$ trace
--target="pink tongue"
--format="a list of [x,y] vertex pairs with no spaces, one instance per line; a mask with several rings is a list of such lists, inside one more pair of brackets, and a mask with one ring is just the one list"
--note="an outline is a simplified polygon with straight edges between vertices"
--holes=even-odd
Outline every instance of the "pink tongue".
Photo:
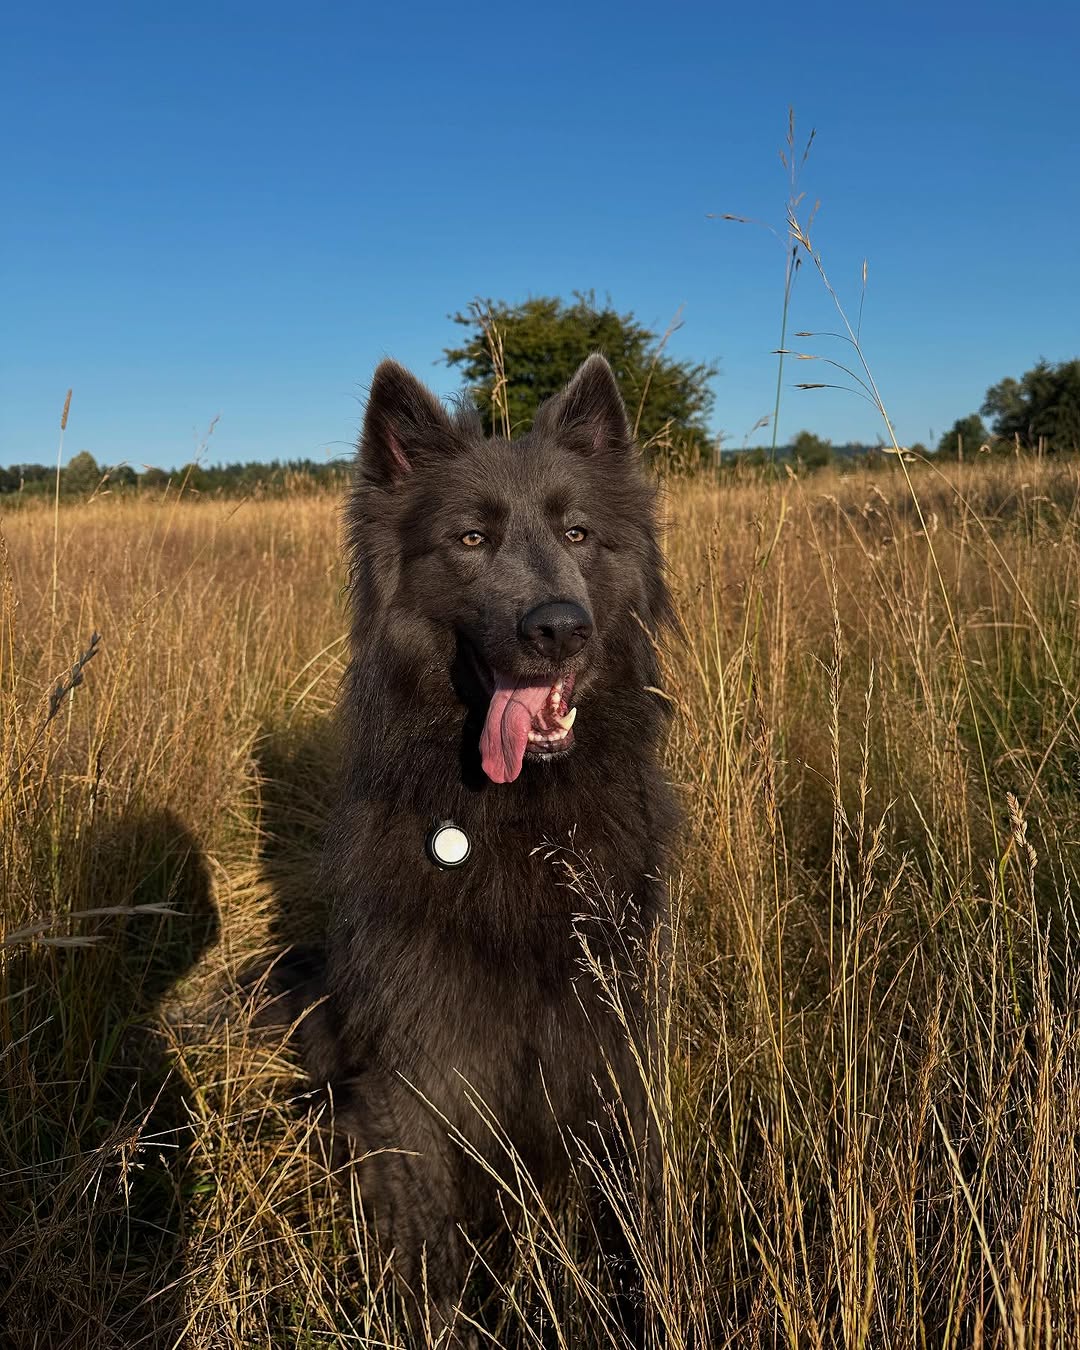
[[520,773],[534,717],[543,707],[551,692],[550,684],[517,683],[496,674],[496,683],[485,721],[480,743],[484,773],[495,783],[513,782]]

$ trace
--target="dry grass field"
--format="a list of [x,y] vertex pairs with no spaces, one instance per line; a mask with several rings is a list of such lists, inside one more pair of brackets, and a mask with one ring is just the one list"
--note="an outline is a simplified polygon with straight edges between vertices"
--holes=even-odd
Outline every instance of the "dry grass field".
[[[687,639],[669,652],[666,687],[676,711],[667,764],[685,805],[686,828],[671,881],[679,955],[668,1059],[658,1068],[665,1128],[666,1231],[638,1243],[657,1346],[1060,1347],[1080,1344],[1080,1005],[1076,897],[1080,833],[1080,469],[1073,462],[987,461],[946,470],[913,466],[913,496],[902,471],[671,486],[667,545]],[[400,1345],[387,1275],[366,1244],[354,1185],[326,1166],[315,1106],[301,1100],[290,1054],[254,1034],[236,978],[255,957],[317,932],[322,918],[315,866],[335,757],[331,713],[344,658],[343,583],[335,500],[319,495],[275,501],[101,499],[0,515],[0,944],[0,1343],[20,1347]],[[578,1238],[572,1212],[551,1213],[524,1193],[499,1345],[619,1345],[603,1318],[604,1275]]]

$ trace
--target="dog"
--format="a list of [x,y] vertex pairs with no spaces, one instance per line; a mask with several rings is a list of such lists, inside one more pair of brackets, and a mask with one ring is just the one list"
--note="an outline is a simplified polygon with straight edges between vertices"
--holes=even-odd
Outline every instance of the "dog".
[[499,1179],[524,1168],[545,1195],[567,1184],[575,1141],[605,1157],[654,1160],[656,1127],[642,1070],[649,1046],[646,966],[666,967],[666,888],[662,878],[678,813],[659,761],[669,706],[659,692],[658,649],[674,621],[658,534],[656,485],[645,470],[611,366],[594,354],[519,439],[486,438],[475,408],[451,412],[403,366],[385,360],[374,373],[345,517],[352,649],[341,697],[342,782],[326,839],[323,873],[331,904],[322,1004],[306,1031],[311,1076],[332,1088],[336,1126],[353,1144],[364,1211],[416,1300],[415,1324],[451,1329],[471,1255],[466,1234],[484,1234],[503,1222]]

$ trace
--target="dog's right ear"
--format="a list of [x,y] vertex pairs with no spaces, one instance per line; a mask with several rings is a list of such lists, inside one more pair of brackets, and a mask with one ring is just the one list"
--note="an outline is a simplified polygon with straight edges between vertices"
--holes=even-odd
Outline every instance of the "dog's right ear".
[[408,476],[418,459],[446,452],[454,446],[455,438],[451,420],[436,396],[401,365],[391,360],[384,360],[376,369],[369,394],[360,446],[360,469],[367,481],[380,486],[390,486]]

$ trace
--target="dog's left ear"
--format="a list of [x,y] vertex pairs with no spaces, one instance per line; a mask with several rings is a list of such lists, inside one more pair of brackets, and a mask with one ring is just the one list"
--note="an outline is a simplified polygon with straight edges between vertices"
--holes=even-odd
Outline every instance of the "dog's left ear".
[[625,453],[632,449],[633,439],[624,403],[612,370],[606,359],[598,353],[587,358],[561,393],[547,400],[538,410],[533,429],[571,444],[588,454],[612,452]]

